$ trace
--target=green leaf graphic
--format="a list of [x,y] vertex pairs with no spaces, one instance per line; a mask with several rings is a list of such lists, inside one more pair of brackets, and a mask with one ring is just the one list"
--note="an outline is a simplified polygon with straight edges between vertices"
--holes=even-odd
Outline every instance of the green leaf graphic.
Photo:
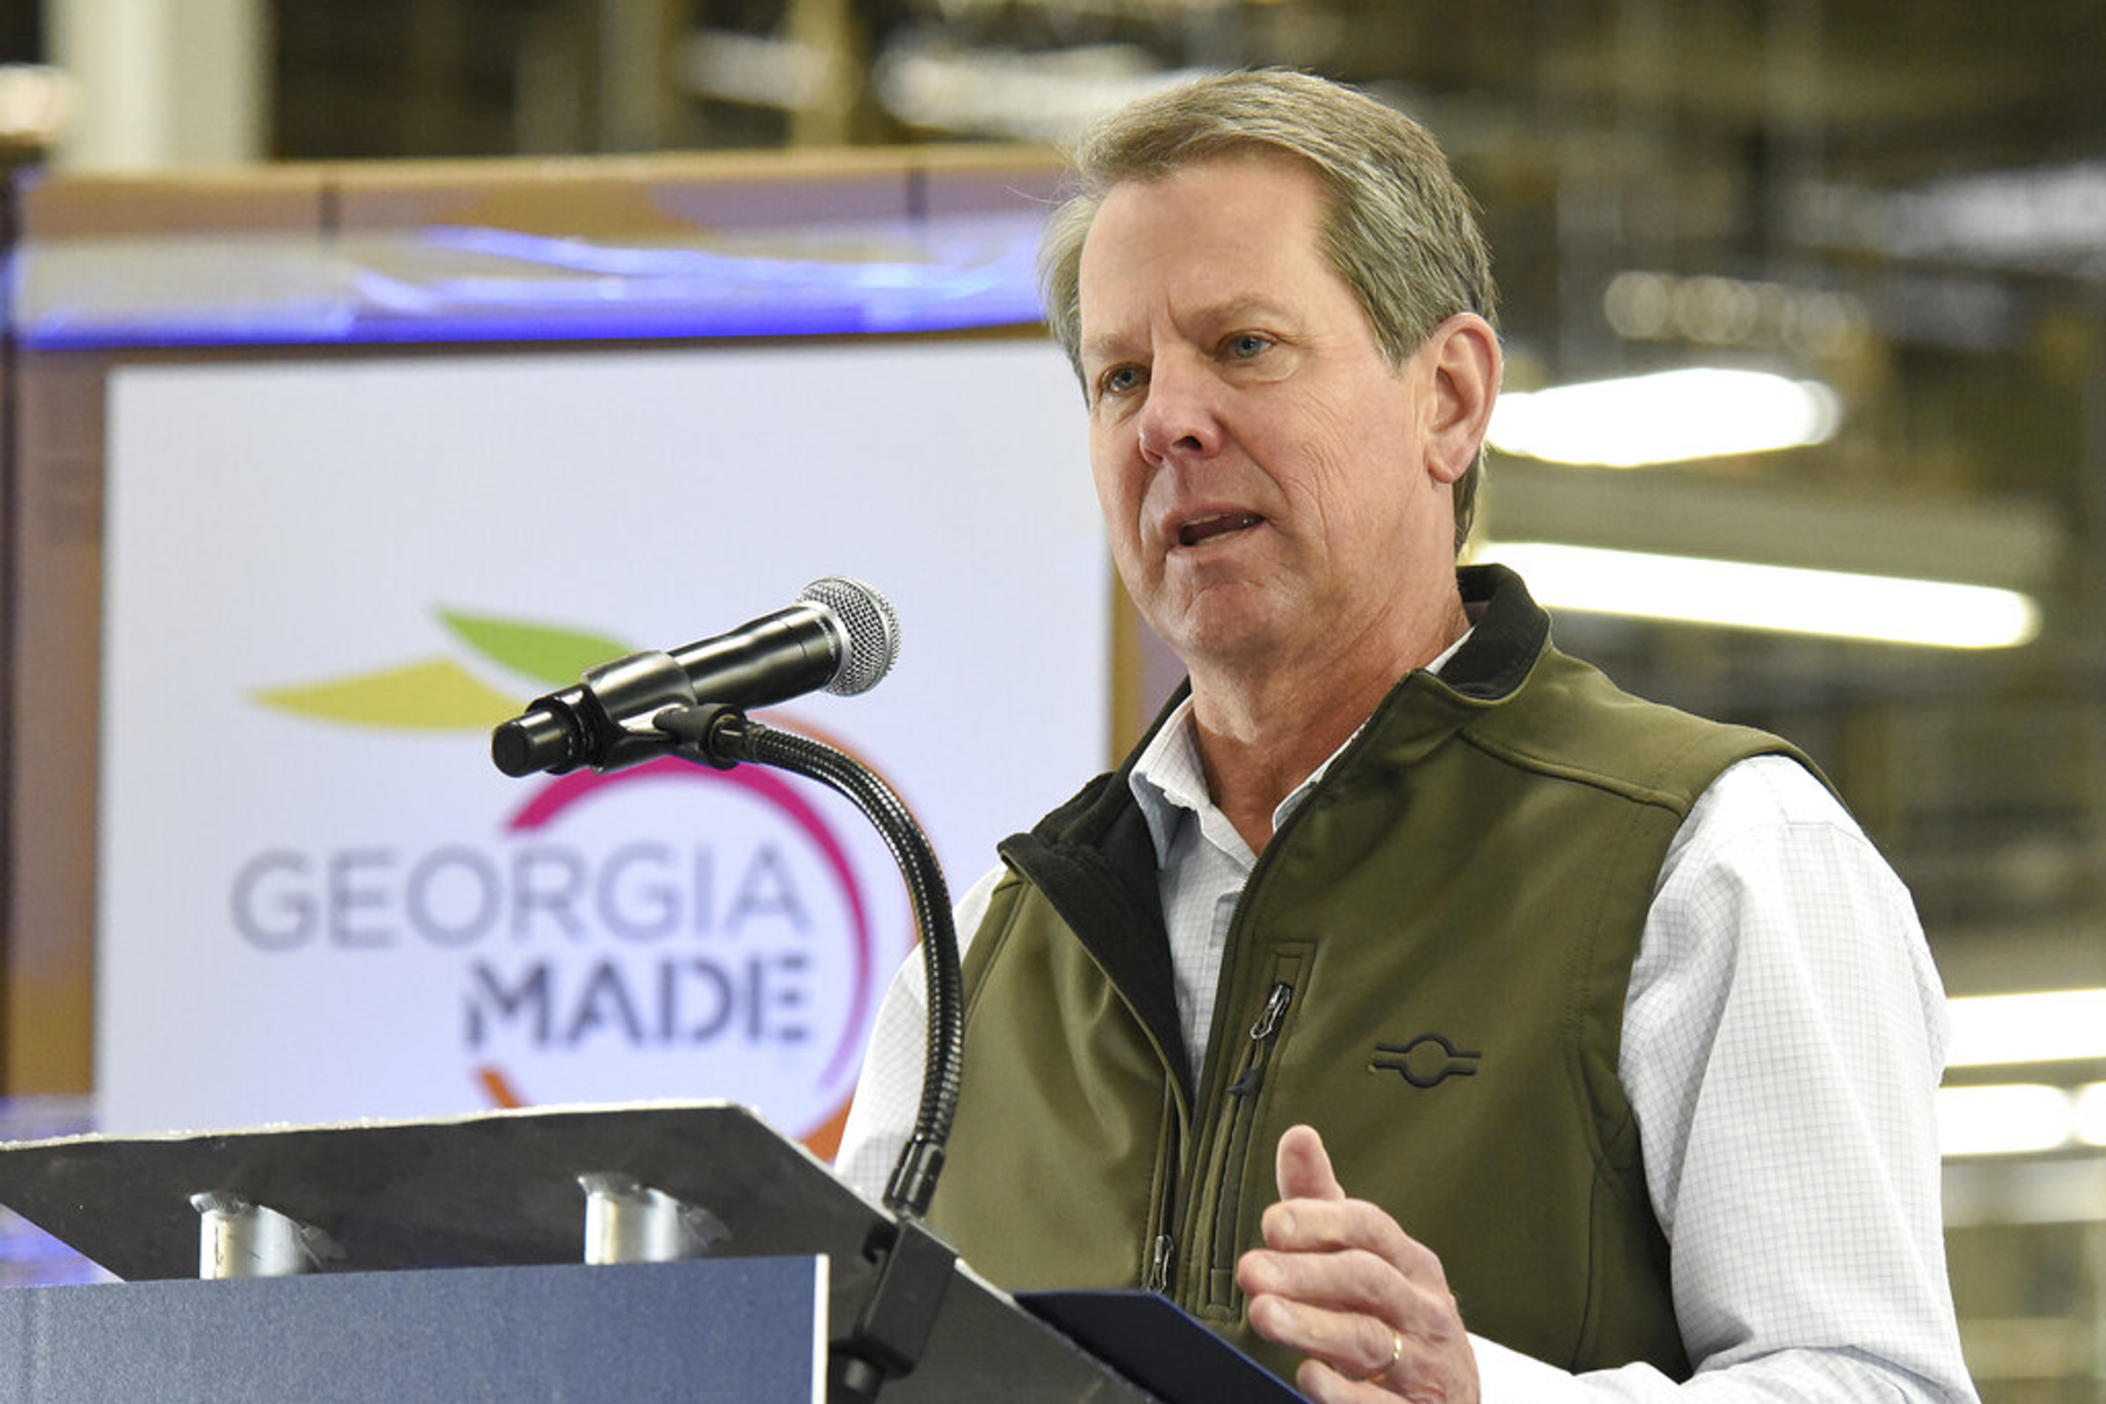
[[450,660],[441,659],[323,683],[257,690],[253,695],[258,702],[288,713],[324,720],[368,726],[434,731],[489,729],[519,711],[519,699],[496,691]]
[[458,638],[489,660],[531,679],[558,686],[574,683],[585,669],[635,651],[618,642],[601,636],[521,621],[492,618],[441,610],[440,617]]

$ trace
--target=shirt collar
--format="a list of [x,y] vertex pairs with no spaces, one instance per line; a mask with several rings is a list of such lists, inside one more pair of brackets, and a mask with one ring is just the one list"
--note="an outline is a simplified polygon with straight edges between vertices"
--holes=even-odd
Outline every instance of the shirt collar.
[[[1189,817],[1203,818],[1214,809],[1196,742],[1192,699],[1187,695],[1167,717],[1129,770],[1129,787],[1147,825],[1159,867],[1166,864],[1180,825]],[[1286,796],[1275,809],[1271,825],[1276,832],[1327,773],[1330,766],[1359,733],[1365,722]],[[1427,671],[1438,674],[1469,638],[1474,626],[1425,666]],[[1243,854],[1232,854],[1247,865],[1251,859],[1246,849]]]

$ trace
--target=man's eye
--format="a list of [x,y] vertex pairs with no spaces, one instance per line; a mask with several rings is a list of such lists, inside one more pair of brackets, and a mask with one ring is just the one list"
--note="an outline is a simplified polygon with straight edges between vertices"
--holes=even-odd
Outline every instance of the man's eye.
[[1142,375],[1139,367],[1131,365],[1122,365],[1106,370],[1099,379],[1100,392],[1106,394],[1125,394],[1141,385]]
[[1273,344],[1269,338],[1256,333],[1241,333],[1229,338],[1225,345],[1228,352],[1235,359],[1251,359],[1261,354]]

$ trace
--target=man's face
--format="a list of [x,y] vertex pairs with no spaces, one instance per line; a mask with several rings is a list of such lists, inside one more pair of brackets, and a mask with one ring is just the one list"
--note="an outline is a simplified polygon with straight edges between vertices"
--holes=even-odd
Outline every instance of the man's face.
[[1092,468],[1118,568],[1141,613],[1191,667],[1273,665],[1379,643],[1415,587],[1452,577],[1452,518],[1447,483],[1428,473],[1423,452],[1431,377],[1418,355],[1396,370],[1384,360],[1359,301],[1318,250],[1327,193],[1313,172],[1289,156],[1251,152],[1227,154],[1153,181],[1117,185],[1104,201],[1084,244],[1079,273],[1082,368],[1090,407]]

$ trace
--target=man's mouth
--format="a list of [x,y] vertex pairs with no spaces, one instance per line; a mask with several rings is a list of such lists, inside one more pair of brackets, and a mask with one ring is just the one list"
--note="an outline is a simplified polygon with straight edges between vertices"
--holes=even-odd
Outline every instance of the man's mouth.
[[1258,525],[1264,520],[1260,515],[1248,513],[1227,513],[1195,519],[1180,526],[1176,534],[1179,546],[1189,547]]

